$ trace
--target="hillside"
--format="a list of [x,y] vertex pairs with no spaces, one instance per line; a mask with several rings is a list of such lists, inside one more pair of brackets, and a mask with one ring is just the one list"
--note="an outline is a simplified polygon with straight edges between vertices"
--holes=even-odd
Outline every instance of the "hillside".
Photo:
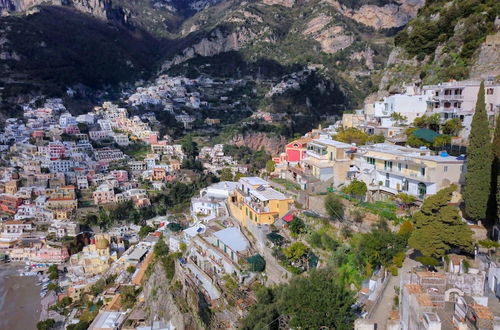
[[[32,94],[40,92],[55,95],[65,91],[67,86],[82,84],[95,90],[153,76],[161,63],[165,72],[189,60],[193,63],[196,57],[227,57],[228,52],[237,52],[240,61],[246,67],[255,67],[255,63],[279,63],[285,73],[311,65],[319,69],[321,76],[344,95],[330,102],[338,105],[335,111],[358,105],[367,93],[376,89],[381,70],[391,49],[391,36],[411,18],[422,4],[422,0],[313,0],[308,2],[284,0],[243,1],[237,0],[166,0],[144,1],[116,0],[76,1],[1,0],[0,7],[5,16],[0,17],[1,51],[3,102],[28,91]],[[216,76],[224,72],[211,72]]]
[[419,80],[426,84],[435,83],[452,79],[460,80],[470,78],[497,78],[500,74],[500,19],[500,2],[493,0],[457,0],[453,1],[433,0],[427,2],[425,6],[421,9],[418,16],[410,22],[406,28],[397,34],[395,38],[395,48],[390,55],[384,75],[379,86],[381,91],[394,91],[399,89],[402,84]]

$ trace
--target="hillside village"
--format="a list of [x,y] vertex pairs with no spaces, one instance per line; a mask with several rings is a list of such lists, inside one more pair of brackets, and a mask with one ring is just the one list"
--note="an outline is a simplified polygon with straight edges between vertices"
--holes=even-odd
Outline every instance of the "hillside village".
[[[180,138],[164,133],[160,117],[167,112],[170,124],[186,134],[228,124],[223,113],[237,109],[248,111],[240,100],[252,97],[230,92],[247,84],[243,79],[218,82],[209,79],[161,76],[151,85],[138,88],[118,102],[106,102],[81,115],[71,115],[61,99],[44,99],[25,105],[23,118],[9,118],[1,135],[0,256],[4,261],[22,265],[21,275],[38,277],[43,308],[39,323],[66,329],[138,329],[247,328],[257,314],[263,288],[283,285],[328,268],[336,269],[348,285],[352,301],[348,313],[355,329],[500,329],[500,261],[498,254],[500,227],[498,221],[488,224],[466,218],[460,206],[467,167],[467,149],[481,81],[456,81],[426,86],[410,85],[403,94],[393,94],[291,140],[258,170],[228,153],[228,143],[198,143],[193,133]],[[468,235],[467,248],[451,248],[438,255],[418,255],[412,245],[412,231],[418,231],[418,221],[434,201],[436,212],[452,205],[454,226]],[[491,131],[499,131],[500,84],[492,80],[484,82],[485,111]],[[295,77],[270,87],[269,95],[295,88]],[[261,110],[248,120],[269,123],[283,119]],[[290,328],[290,318],[282,317],[266,320],[270,328]],[[374,257],[370,248],[388,251]],[[138,106],[152,107],[135,115]],[[217,98],[218,109],[208,105]]]

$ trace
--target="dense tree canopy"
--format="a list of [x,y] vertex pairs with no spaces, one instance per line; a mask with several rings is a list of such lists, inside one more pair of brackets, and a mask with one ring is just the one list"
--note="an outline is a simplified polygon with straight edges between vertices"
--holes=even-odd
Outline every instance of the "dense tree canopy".
[[289,316],[288,327],[298,329],[316,329],[325,328],[341,330],[346,329],[352,329],[355,316],[351,308],[354,303],[353,293],[340,282],[333,272],[328,269],[312,271],[308,277],[297,276],[292,279],[289,284],[272,289],[264,288],[259,289],[257,293],[258,302],[250,311],[249,315],[242,320],[241,329],[278,329],[280,322],[279,316]]
[[410,246],[422,252],[423,255],[437,258],[444,255],[453,248],[458,248],[468,252],[472,252],[473,245],[472,236],[472,232],[462,220],[455,206],[448,205],[457,186],[453,185],[441,190],[436,194],[427,198],[422,205],[421,210],[414,214],[415,226],[409,241]]

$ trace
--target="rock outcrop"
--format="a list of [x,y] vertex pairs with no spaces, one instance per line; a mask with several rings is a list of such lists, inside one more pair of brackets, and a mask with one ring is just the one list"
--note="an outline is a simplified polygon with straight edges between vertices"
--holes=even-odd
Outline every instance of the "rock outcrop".
[[170,282],[167,278],[164,270],[160,262],[157,262],[154,267],[151,275],[144,284],[143,289],[145,304],[144,310],[147,312],[148,321],[161,320],[165,322],[170,322],[175,328],[180,330],[189,329],[197,329],[199,328],[193,317],[188,313],[183,313],[177,304],[174,296],[170,290]]
[[253,133],[247,134],[242,135],[242,134],[235,135],[229,143],[239,146],[246,146],[254,150],[259,150],[264,146],[265,151],[273,155],[277,154],[283,150],[287,142],[287,140],[282,136],[272,135],[260,132]]
[[425,0],[395,0],[394,3],[390,3],[383,6],[369,5],[364,5],[357,9],[353,9],[343,5],[335,0],[323,0],[330,4],[338,10],[344,15],[358,22],[376,29],[385,29],[402,27],[408,23],[410,19],[411,19],[417,15],[419,9],[425,4]]
[[191,46],[183,50],[182,54],[175,56],[171,61],[167,61],[163,66],[163,69],[167,69],[174,65],[182,63],[198,55],[201,56],[213,56],[225,52],[239,50],[248,43],[255,39],[258,35],[250,30],[242,27],[228,34],[223,33],[221,29],[218,28],[211,32],[210,34]]
[[500,32],[487,36],[485,42],[481,46],[478,58],[476,62],[472,67],[470,73],[470,77],[473,79],[486,79],[490,77],[495,77],[500,76]]
[[353,36],[345,34],[344,27],[336,25],[328,27],[326,27],[332,23],[332,18],[323,13],[309,21],[303,34],[307,36],[310,36],[315,40],[320,43],[322,51],[326,53],[331,54],[348,47],[352,44],[354,40]]
[[279,5],[287,7],[291,7],[295,4],[295,0],[263,0],[263,3],[267,5]]

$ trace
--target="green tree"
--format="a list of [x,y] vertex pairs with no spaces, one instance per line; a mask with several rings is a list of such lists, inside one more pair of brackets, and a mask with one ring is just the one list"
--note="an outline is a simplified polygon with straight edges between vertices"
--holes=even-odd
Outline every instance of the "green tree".
[[137,267],[132,266],[128,266],[126,270],[129,274],[133,274],[135,272],[136,268]]
[[344,215],[344,206],[339,196],[332,193],[329,193],[326,197],[324,202],[324,206],[326,210],[327,213],[332,220],[342,220]]
[[194,159],[198,156],[199,152],[198,144],[194,141],[193,140],[192,136],[189,134],[184,137],[181,142],[181,146],[183,151],[187,157],[194,160]]
[[488,122],[485,104],[485,100],[484,81],[480,86],[475,109],[475,113],[472,120],[471,131],[469,137],[469,145],[467,151],[467,171],[465,175],[465,185],[463,195],[465,206],[465,211],[468,217],[477,221],[485,218],[490,191],[491,177],[492,157],[491,138],[489,132]]
[[[365,271],[367,268],[371,270],[379,266],[387,267],[391,264],[394,257],[405,250],[407,243],[407,237],[394,233],[389,230],[375,228],[370,232],[353,237],[353,245],[357,262],[358,268],[361,271]],[[370,276],[372,274],[366,274],[366,276]]]
[[48,330],[53,329],[54,325],[55,327],[55,323],[56,323],[54,319],[48,319],[38,322],[36,326],[38,330]]
[[413,204],[416,200],[416,198],[412,195],[405,193],[399,193],[396,195],[396,199],[398,200],[407,207]]
[[49,279],[52,280],[57,280],[59,277],[58,269],[57,265],[50,265],[48,269]]
[[260,287],[256,290],[257,304],[251,308],[249,314],[242,320],[240,329],[244,330],[279,329],[279,315],[290,316],[289,327],[297,329],[335,329],[339,330],[352,329],[355,315],[351,307],[354,302],[353,293],[344,286],[337,275],[328,269],[312,270],[309,277],[295,277],[287,284],[272,288]]
[[250,271],[255,272],[262,272],[265,270],[266,262],[264,258],[259,254],[257,254],[247,258],[247,262],[249,263],[249,267]]
[[292,261],[296,261],[300,259],[306,255],[307,254],[309,250],[305,244],[301,242],[295,242],[288,247],[284,249],[283,250],[284,255],[290,260]]
[[339,130],[339,132],[334,136],[333,137],[335,140],[340,141],[346,143],[355,143],[358,145],[362,145],[366,144],[366,143],[369,138],[368,134],[364,132],[357,128],[351,127],[353,128],[347,128]]
[[160,257],[168,255],[169,251],[169,249],[162,236],[161,236],[158,242],[155,244],[153,252],[155,256],[156,257]]
[[292,220],[289,224],[289,228],[292,234],[294,235],[298,235],[304,232],[305,230],[305,225],[303,221],[303,220],[298,217],[294,216]]
[[275,164],[273,160],[268,160],[266,163],[266,169],[267,173],[273,173],[275,170]]
[[141,227],[138,234],[140,238],[144,238],[145,237],[150,233],[155,231],[155,229],[151,227],[146,225]]
[[220,170],[220,180],[223,181],[233,181],[234,177],[232,172],[230,168],[224,168]]
[[47,290],[50,291],[57,291],[58,287],[57,284],[53,283],[49,283],[47,287]]
[[350,183],[350,184],[342,189],[343,192],[349,195],[364,198],[365,194],[366,196],[367,188],[366,183],[362,181],[354,180]]
[[451,137],[447,135],[439,135],[441,136],[436,136],[433,141],[432,146],[435,148],[433,149],[438,149],[446,145],[451,143]]
[[354,303],[353,293],[342,285],[330,271],[326,270],[312,271],[309,277],[296,277],[291,281],[289,286],[284,290],[281,297],[282,305],[280,308],[282,314],[290,316],[289,327],[296,329],[335,329],[339,330],[348,329],[352,329],[355,316],[351,307]]
[[497,117],[493,140],[492,143],[492,149],[493,157],[491,175],[491,191],[488,206],[488,215],[492,220],[500,218],[500,188],[499,190],[500,182],[500,114]]
[[460,118],[452,118],[445,122],[442,126],[442,130],[444,134],[452,135],[454,136],[458,135],[458,134],[463,127]]
[[405,123],[408,118],[405,116],[397,112],[393,112],[392,114],[391,112],[391,118],[396,124],[396,126],[400,126]]
[[436,258],[441,257],[453,248],[458,248],[467,252],[472,252],[473,247],[472,232],[461,218],[456,207],[448,205],[457,186],[453,185],[427,198],[418,212],[414,214],[415,226],[409,240],[410,246],[421,251],[423,255]]

